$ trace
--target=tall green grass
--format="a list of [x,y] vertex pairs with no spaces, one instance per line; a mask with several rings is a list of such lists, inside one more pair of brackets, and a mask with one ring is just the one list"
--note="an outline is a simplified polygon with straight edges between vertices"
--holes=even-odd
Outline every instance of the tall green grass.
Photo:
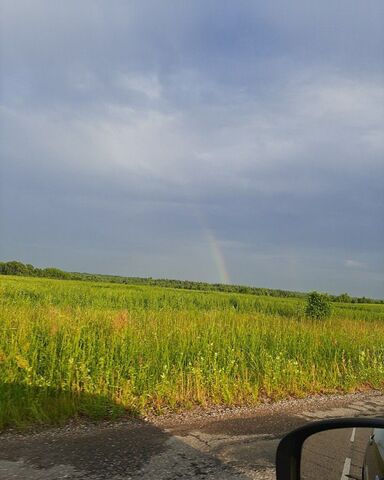
[[38,423],[57,423],[72,416],[109,417],[118,415],[125,411],[137,415],[152,411],[159,413],[200,405],[223,404],[254,404],[266,397],[274,399],[322,392],[351,391],[362,388],[383,388],[384,381],[384,307],[375,305],[335,305],[331,319],[321,324],[304,318],[304,302],[299,299],[282,299],[249,295],[184,291],[141,286],[140,287],[16,277],[0,277],[0,427]]

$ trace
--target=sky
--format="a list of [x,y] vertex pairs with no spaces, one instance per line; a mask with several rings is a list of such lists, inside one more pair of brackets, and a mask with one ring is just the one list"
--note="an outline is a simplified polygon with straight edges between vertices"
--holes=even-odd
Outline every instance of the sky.
[[380,0],[334,0],[210,1],[150,1],[90,0],[58,2],[33,0],[2,0],[0,32],[0,261],[18,260],[41,267],[55,266],[65,270],[220,282],[305,291],[312,290],[384,298],[384,3]]

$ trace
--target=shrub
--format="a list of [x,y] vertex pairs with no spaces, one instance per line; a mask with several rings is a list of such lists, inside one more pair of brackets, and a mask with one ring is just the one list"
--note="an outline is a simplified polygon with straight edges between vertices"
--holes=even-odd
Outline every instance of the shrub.
[[307,299],[307,303],[305,312],[308,317],[318,320],[322,320],[328,318],[331,314],[331,306],[330,301],[327,295],[319,293],[315,291],[308,294]]

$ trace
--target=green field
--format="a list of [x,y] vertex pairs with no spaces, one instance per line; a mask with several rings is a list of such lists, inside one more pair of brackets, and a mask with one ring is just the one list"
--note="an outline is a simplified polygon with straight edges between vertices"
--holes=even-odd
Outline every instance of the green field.
[[334,303],[332,317],[323,323],[304,318],[305,300],[301,298],[277,298],[252,295],[77,281],[5,276],[0,276],[0,428],[38,423],[60,423],[71,417],[85,415],[95,418],[114,417],[126,412],[137,415],[216,404],[254,404],[266,398],[274,399],[318,393],[345,392],[368,388],[384,388],[384,305]]

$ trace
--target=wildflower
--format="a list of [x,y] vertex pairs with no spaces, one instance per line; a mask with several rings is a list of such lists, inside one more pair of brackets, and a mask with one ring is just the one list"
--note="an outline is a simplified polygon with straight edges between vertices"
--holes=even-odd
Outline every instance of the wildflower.
[[18,367],[25,370],[29,368],[29,364],[27,360],[28,359],[26,359],[20,355],[16,355],[16,362]]

